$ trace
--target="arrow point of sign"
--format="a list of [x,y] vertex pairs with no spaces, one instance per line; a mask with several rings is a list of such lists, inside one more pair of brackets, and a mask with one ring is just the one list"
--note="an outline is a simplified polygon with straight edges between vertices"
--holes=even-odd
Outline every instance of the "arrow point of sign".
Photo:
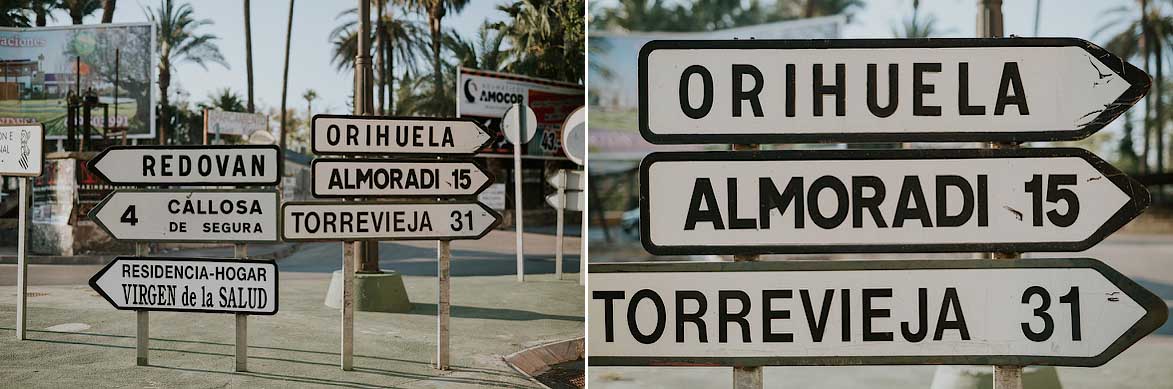
[[114,307],[118,307],[118,305],[109,295],[104,289],[99,286],[99,282],[118,261],[122,257],[116,257],[115,259],[109,262],[96,273],[88,280],[88,285],[109,303]]
[[1086,359],[1087,364],[1072,364],[1073,366],[1094,367],[1103,365],[1147,335],[1153,332],[1164,325],[1168,318],[1169,310],[1168,305],[1163,299],[1101,261],[1089,258],[1081,258],[1069,260],[1081,265],[1094,269],[1111,284],[1119,288],[1128,298],[1132,300],[1146,312],[1114,341],[1097,355]]
[[87,217],[102,229],[107,234],[111,237],[117,239],[116,234],[106,225],[102,221],[99,214],[105,207],[118,194],[118,189],[110,193],[98,203],[87,213]]

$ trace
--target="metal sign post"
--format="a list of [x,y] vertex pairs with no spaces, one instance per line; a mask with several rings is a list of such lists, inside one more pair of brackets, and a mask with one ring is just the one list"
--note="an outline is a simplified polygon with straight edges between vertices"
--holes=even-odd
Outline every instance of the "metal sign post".
[[[584,107],[580,107],[572,112],[567,118],[562,127],[562,148],[567,157],[573,162],[583,167],[581,173],[585,183],[586,171],[586,111]],[[587,255],[588,230],[586,212],[581,215],[582,221],[582,226],[580,234],[581,239],[579,285],[585,284]],[[558,249],[561,250],[561,242]],[[586,190],[585,185],[582,191]],[[585,199],[583,208],[585,209]]]
[[[149,366],[149,311],[141,309],[136,311],[136,365],[141,366]],[[139,242],[135,244],[136,257],[144,257],[149,255],[150,249],[147,243]]]
[[525,143],[532,139],[536,131],[536,115],[530,107],[515,103],[504,115],[502,125],[506,137],[513,145],[514,173],[514,203],[516,246],[517,276],[518,282],[524,282],[525,273],[524,268],[523,237],[524,232],[523,223],[523,212],[522,192],[523,174],[521,156],[521,149]]
[[[557,190],[545,198],[547,204],[556,209],[556,262],[556,279],[562,279],[563,268],[564,224],[564,213],[568,210],[582,212],[585,208],[585,176],[583,171],[560,169],[554,175],[547,177],[546,182]],[[579,257],[585,258],[585,255]]]
[[[239,372],[243,372],[247,371],[248,330],[248,314],[238,313],[235,316],[235,371]],[[248,256],[248,248],[247,244],[237,242],[234,246],[234,258],[246,260]]]
[[40,176],[44,163],[43,147],[44,129],[41,124],[34,125],[0,125],[0,181],[6,176],[18,178],[18,198],[17,265],[17,290],[16,335],[18,340],[26,339],[28,315],[27,297],[28,289],[28,246],[30,223],[31,192],[34,177]]
[[450,311],[450,280],[451,240],[439,240],[438,244],[437,283],[438,281],[437,300],[437,350],[436,369],[445,370],[449,369],[450,353],[449,331]]

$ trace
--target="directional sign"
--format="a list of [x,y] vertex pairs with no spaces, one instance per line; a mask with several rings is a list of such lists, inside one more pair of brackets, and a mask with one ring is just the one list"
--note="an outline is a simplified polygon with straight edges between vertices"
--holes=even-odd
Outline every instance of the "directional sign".
[[415,161],[389,160],[315,159],[312,164],[313,196],[318,197],[406,196],[455,196],[476,195],[493,183],[494,179],[481,165],[472,161]]
[[[585,193],[580,191],[565,191],[561,197],[557,192],[546,196],[546,201],[552,208],[559,209],[565,207],[566,210],[573,211],[583,211],[585,208]],[[563,204],[563,198],[565,198],[566,204]]]
[[639,127],[644,138],[656,144],[703,143],[877,142],[922,141],[1040,141],[1081,139],[1099,130],[1146,95],[1151,79],[1142,71],[1092,43],[1076,38],[1014,38],[990,39],[744,40],[720,41],[652,41],[643,47],[639,56]]
[[285,202],[282,207],[284,225],[283,240],[341,241],[364,240],[439,240],[480,239],[499,224],[500,215],[491,209],[479,203],[459,203],[455,202],[425,203],[354,202],[342,203],[318,202]]
[[397,117],[317,114],[312,118],[312,149],[317,154],[466,154],[470,155],[485,147],[493,140],[493,136],[475,120],[458,118]]
[[130,310],[199,312],[210,313],[241,313],[257,315],[272,315],[278,312],[278,268],[273,260],[262,260],[157,257],[116,257],[89,280],[89,285],[117,309]]
[[583,165],[585,161],[586,151],[586,111],[584,107],[579,107],[568,116],[562,127],[562,147],[565,154],[570,160],[579,165]]
[[41,175],[44,155],[43,150],[44,131],[42,124],[34,124],[30,125],[0,125],[0,176],[14,176],[35,177]]
[[117,190],[106,197],[90,211],[90,218],[116,240],[165,242],[169,241],[198,242],[274,242],[279,240],[278,197],[277,191],[235,190]]
[[194,146],[111,146],[89,161],[90,170],[109,183],[119,185],[214,185],[223,186],[262,185],[266,186],[277,185],[282,175],[282,157],[277,145],[243,145],[213,146],[198,145]]
[[1164,301],[1101,262],[1093,259],[1027,259],[1023,260],[924,260],[644,263],[590,265],[589,328],[590,365],[666,365],[715,366],[907,364],[1100,366],[1164,323],[1169,311]]
[[641,241],[652,254],[745,254],[851,252],[974,252],[1081,251],[1094,245],[1138,215],[1151,201],[1144,187],[1089,152],[1080,149],[1060,148],[1052,149],[936,150],[705,152],[652,153],[641,164]]
[[583,171],[579,170],[559,169],[556,173],[547,177],[547,183],[554,187],[574,191],[584,191],[586,187],[586,177]]

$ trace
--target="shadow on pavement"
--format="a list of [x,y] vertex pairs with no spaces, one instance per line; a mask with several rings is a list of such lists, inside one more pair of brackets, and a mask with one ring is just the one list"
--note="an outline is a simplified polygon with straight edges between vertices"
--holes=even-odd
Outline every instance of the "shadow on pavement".
[[[452,365],[451,372],[436,371],[437,375],[400,372],[362,367],[355,367],[353,371],[385,376],[421,380],[427,380],[496,387],[515,388],[528,388],[528,386],[486,378],[464,377],[451,377],[446,375],[453,372],[470,373],[491,376],[502,376],[523,378],[512,372]],[[152,364],[151,367],[191,372],[212,373],[247,376],[304,383],[360,388],[384,388],[389,386],[384,386],[359,382],[258,372],[234,372],[167,366]],[[70,344],[134,350],[135,346],[65,340],[34,338],[30,336],[29,341],[63,344]],[[337,368],[338,364],[295,359],[249,355],[249,359],[294,363]],[[29,333],[35,333],[55,335],[75,335],[106,338],[135,339],[133,336],[93,333],[28,330]],[[186,350],[151,346],[148,350],[212,356],[235,357],[235,353],[223,353],[206,351]],[[249,349],[261,349],[339,357],[340,353],[332,352],[249,345]],[[225,343],[174,339],[150,338],[151,342],[165,342],[219,346],[234,349],[235,345]],[[355,359],[370,359],[420,365],[431,366],[431,361],[419,361],[355,354]],[[10,327],[0,327],[3,330],[16,330]]]
[[[585,318],[581,315],[554,315],[537,312],[522,310],[477,307],[453,305],[451,308],[451,317],[517,321],[546,320],[558,320],[583,322]],[[436,316],[437,311],[437,305],[433,303],[423,303],[413,302],[412,310],[406,313],[410,314]]]

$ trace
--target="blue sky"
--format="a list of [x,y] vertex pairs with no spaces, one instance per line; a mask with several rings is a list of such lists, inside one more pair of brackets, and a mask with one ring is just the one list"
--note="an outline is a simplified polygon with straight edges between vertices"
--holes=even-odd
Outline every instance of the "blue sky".
[[[289,107],[305,110],[305,101],[300,97],[306,89],[315,89],[320,97],[313,108],[315,112],[345,113],[352,83],[351,72],[338,72],[331,63],[332,53],[328,35],[339,23],[335,17],[344,10],[356,7],[357,0],[297,0],[295,4],[293,33],[290,60]],[[241,0],[190,0],[197,18],[210,20],[214,23],[199,30],[220,37],[218,45],[230,68],[212,64],[207,70],[192,64],[178,64],[172,83],[189,92],[189,99],[197,102],[206,100],[206,96],[219,88],[229,87],[244,96],[246,89],[245,45],[243,37],[243,8]],[[251,5],[255,100],[259,109],[280,106],[286,23],[289,4],[288,0],[252,0]],[[505,14],[496,10],[497,3],[510,3],[505,0],[475,0],[462,13],[443,18],[446,28],[455,28],[462,36],[471,37],[484,20],[497,21],[504,19]],[[143,7],[156,7],[161,2],[156,0],[120,0],[113,22],[145,22],[146,18]],[[70,24],[66,13],[58,12],[56,21],[51,21],[50,25]],[[87,24],[100,22],[100,12],[84,20]]]

